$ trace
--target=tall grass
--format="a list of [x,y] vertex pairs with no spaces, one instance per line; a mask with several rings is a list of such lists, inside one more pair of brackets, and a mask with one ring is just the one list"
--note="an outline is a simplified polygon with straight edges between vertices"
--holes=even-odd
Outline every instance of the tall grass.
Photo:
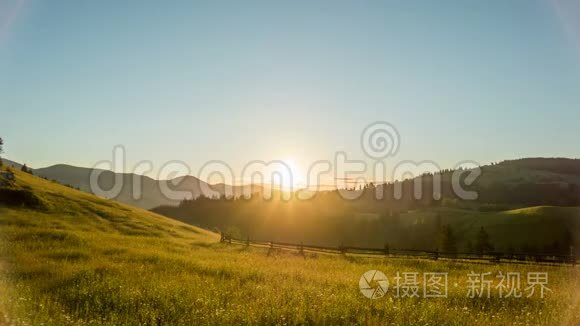
[[[507,324],[580,325],[580,280],[577,268],[521,265],[472,264],[418,260],[315,255],[300,256],[292,253],[219,244],[217,235],[137,209],[107,201],[29,176],[18,174],[18,187],[29,186],[44,203],[45,210],[0,207],[0,324],[49,324],[53,325],[84,324],[166,324],[170,325],[277,324],[281,325],[306,324],[406,324],[437,325],[441,324],[472,325]],[[384,298],[370,300],[361,295],[358,286],[360,275],[371,269],[381,270],[391,279],[398,272],[449,272],[448,298],[396,298],[391,288]],[[493,290],[491,298],[467,299],[467,274],[473,272],[521,272],[524,279],[527,272],[544,271],[549,273],[549,288],[553,290],[544,298],[501,299]]]

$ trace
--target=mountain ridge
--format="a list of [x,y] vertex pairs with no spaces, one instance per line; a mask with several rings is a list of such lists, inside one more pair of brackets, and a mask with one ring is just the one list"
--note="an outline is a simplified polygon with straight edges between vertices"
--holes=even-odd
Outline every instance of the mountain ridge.
[[[99,169],[101,173],[98,184],[105,190],[112,188],[115,178],[122,178],[124,184],[118,196],[114,198],[118,201],[146,209],[150,209],[161,206],[178,206],[183,199],[189,199],[202,195],[202,188],[209,188],[217,192],[221,197],[227,193],[233,193],[236,197],[241,195],[243,186],[231,185],[220,183],[212,185],[193,176],[189,175],[166,180],[158,180],[147,176],[130,173],[118,173],[107,170]],[[570,158],[555,158],[534,157],[508,160],[481,166],[482,174],[479,181],[482,186],[490,187],[499,184],[506,186],[524,183],[535,184],[549,184],[566,183],[574,185],[580,184],[580,159]],[[90,186],[90,175],[93,168],[80,167],[61,163],[42,168],[33,169],[34,174],[84,191],[106,197],[106,192],[93,191]],[[176,192],[190,193],[184,198],[166,198],[160,189],[163,182]],[[136,199],[133,195],[132,184],[136,180],[142,184],[141,197]],[[5,165],[21,168],[22,164],[3,158]],[[258,192],[264,189],[261,185],[252,185],[252,193]]]

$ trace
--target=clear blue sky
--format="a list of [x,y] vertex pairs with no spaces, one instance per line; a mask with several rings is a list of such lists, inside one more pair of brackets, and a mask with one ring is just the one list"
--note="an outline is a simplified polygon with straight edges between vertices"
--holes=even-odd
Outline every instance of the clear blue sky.
[[401,148],[396,160],[433,160],[446,168],[461,160],[474,160],[482,163],[513,158],[533,156],[580,157],[580,7],[577,1],[498,0],[494,1],[201,1],[66,1],[0,0],[0,134],[6,141],[5,157],[39,167],[60,163],[88,166],[110,157],[113,146],[120,143],[128,149],[129,163],[147,159],[158,165],[168,160],[184,160],[195,169],[210,159],[224,159],[238,169],[245,161],[294,158],[301,165],[315,160],[331,158],[335,151],[344,150],[354,158],[365,158],[359,146],[359,134],[366,124],[382,119],[395,125],[401,134]]

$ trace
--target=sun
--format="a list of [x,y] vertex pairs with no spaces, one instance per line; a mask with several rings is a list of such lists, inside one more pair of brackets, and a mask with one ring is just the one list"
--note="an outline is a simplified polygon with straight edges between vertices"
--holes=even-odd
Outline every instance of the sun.
[[279,187],[284,190],[292,191],[297,189],[299,185],[303,182],[301,171],[296,163],[296,160],[292,158],[288,158],[286,159],[280,160],[281,164],[275,170],[276,174],[272,181],[272,185]]

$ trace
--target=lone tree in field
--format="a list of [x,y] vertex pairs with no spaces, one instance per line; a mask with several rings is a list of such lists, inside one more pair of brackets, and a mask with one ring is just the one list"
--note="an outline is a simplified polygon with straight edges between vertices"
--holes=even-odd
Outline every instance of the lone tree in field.
[[453,231],[450,225],[447,225],[443,226],[440,232],[439,241],[439,250],[446,253],[455,253],[457,252],[456,241],[454,236]]
[[494,248],[490,241],[489,235],[488,234],[482,226],[478,232],[476,240],[475,249],[476,253],[480,255],[490,252],[494,250]]
[[31,168],[28,168],[26,164],[24,164],[21,169],[21,171],[29,174],[33,174],[33,172]]

